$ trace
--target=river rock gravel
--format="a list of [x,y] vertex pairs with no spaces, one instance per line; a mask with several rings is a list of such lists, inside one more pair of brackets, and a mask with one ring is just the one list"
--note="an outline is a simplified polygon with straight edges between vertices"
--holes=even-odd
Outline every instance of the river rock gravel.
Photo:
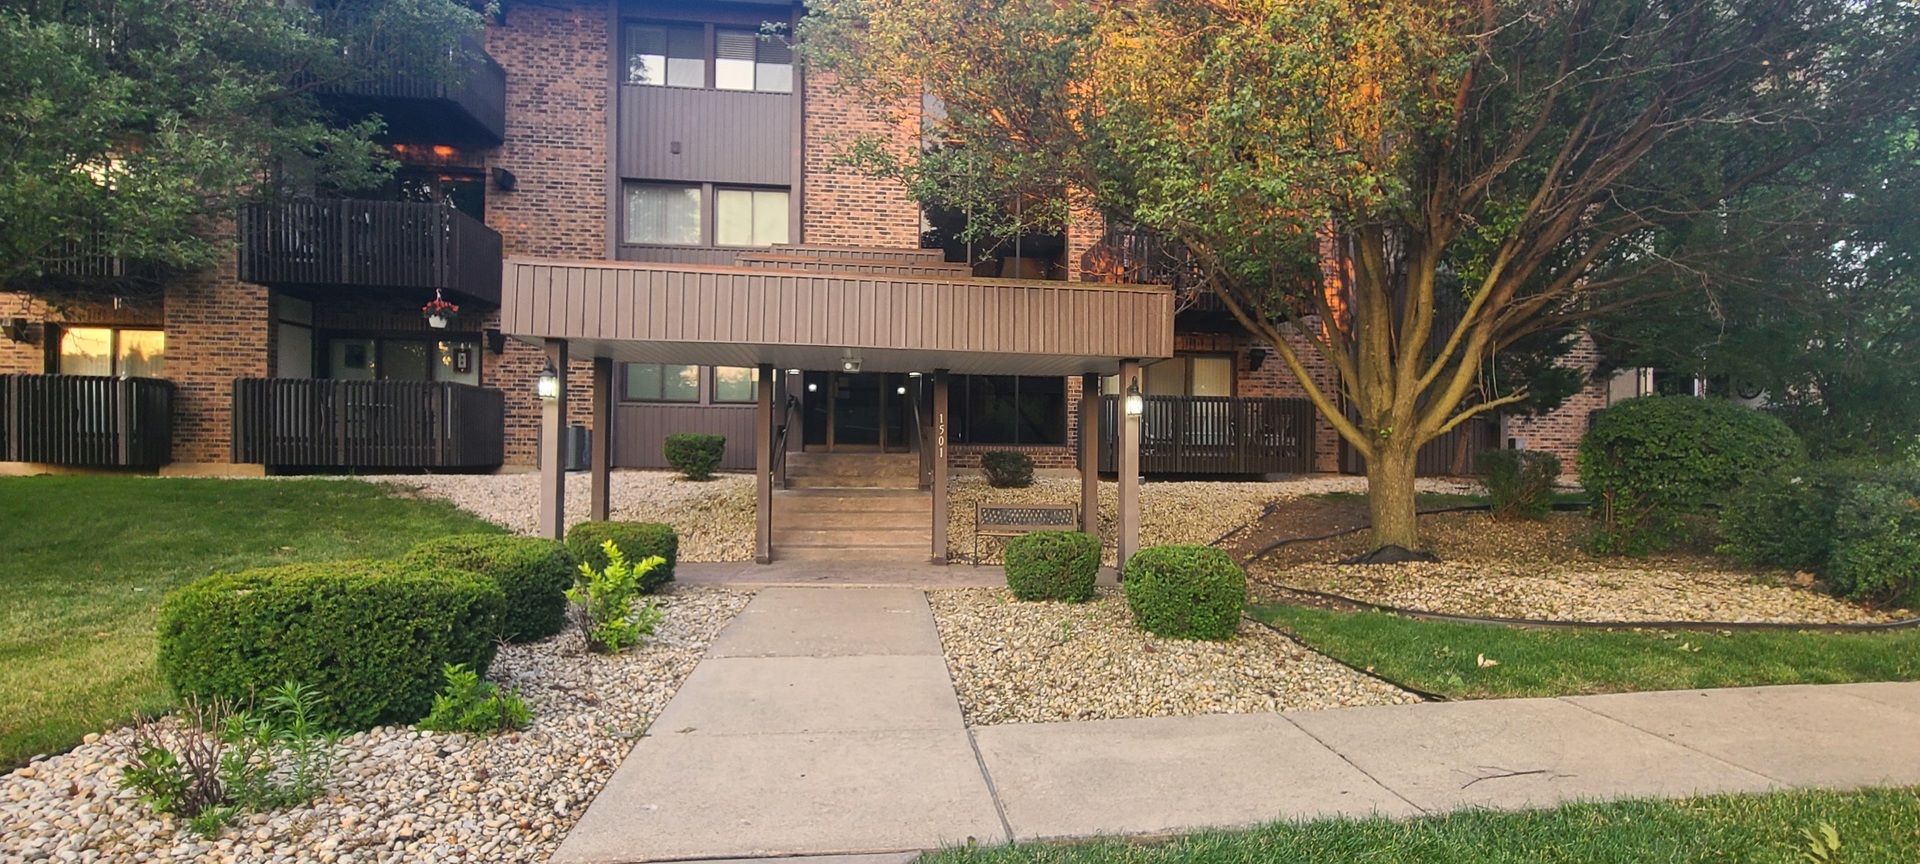
[[528,730],[491,737],[420,732],[407,727],[384,727],[351,736],[342,743],[340,768],[324,797],[305,807],[241,817],[215,840],[204,841],[185,831],[179,820],[153,816],[117,783],[129,729],[93,736],[69,753],[39,759],[0,778],[0,862],[244,862],[248,864],[375,864],[379,862],[541,862],[547,860],[640,735],[689,674],[712,638],[747,602],[751,594],[718,588],[682,586],[663,597],[664,618],[653,638],[626,653],[611,657],[584,653],[573,630],[539,644],[504,647],[488,676],[522,692],[535,716]]
[[969,725],[1306,710],[1418,702],[1415,696],[1335,662],[1251,621],[1243,621],[1235,639],[1222,643],[1163,639],[1136,629],[1119,588],[1101,588],[1096,600],[1078,604],[1015,601],[1006,590],[979,588],[930,591],[928,595],[965,718]]

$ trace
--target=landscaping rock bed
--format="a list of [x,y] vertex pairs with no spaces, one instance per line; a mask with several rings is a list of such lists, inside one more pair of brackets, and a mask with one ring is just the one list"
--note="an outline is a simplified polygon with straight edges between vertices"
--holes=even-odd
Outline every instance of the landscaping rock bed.
[[1125,600],[1117,589],[1103,587],[1095,601],[1079,604],[1015,601],[1004,588],[929,591],[929,599],[965,717],[969,725],[1302,710],[1418,702],[1415,696],[1346,667],[1257,624],[1243,620],[1235,640],[1218,643],[1160,639],[1135,629]]
[[[611,510],[615,520],[662,522],[673,524],[679,535],[679,560],[693,562],[751,561],[754,549],[754,491],[750,474],[721,474],[702,482],[684,481],[672,472],[623,470],[611,474]],[[416,475],[370,476],[361,479],[393,485],[424,497],[445,500],[484,519],[525,535],[537,533],[539,492],[537,472],[493,475]],[[567,525],[586,520],[589,509],[589,485],[585,475],[575,474],[567,482]]]
[[67,754],[39,760],[0,778],[0,862],[73,861],[110,862],[256,862],[336,864],[383,862],[539,862],[547,860],[634,743],[698,661],[712,637],[746,604],[751,594],[717,588],[685,587],[664,596],[664,618],[654,638],[617,657],[585,654],[573,630],[539,644],[503,647],[489,677],[520,690],[535,714],[529,729],[494,737],[417,732],[407,727],[385,727],[351,736],[341,744],[342,765],[324,798],[307,807],[243,817],[212,842],[185,832],[182,820],[153,816],[117,783],[129,729],[94,737]]

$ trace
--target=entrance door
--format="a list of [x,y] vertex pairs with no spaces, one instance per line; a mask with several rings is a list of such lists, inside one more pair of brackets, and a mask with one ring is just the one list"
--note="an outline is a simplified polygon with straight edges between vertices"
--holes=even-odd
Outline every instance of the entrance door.
[[903,452],[909,449],[910,407],[907,401],[907,375],[895,373],[861,373],[807,372],[804,377],[805,389],[804,443],[808,449],[835,452]]

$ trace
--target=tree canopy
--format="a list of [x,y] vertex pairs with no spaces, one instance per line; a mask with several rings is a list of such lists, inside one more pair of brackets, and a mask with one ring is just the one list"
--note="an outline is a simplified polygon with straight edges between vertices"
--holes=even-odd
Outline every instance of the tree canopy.
[[[1207,0],[817,0],[799,35],[805,55],[881,105],[919,104],[922,91],[941,109],[927,124],[934,146],[908,154],[866,153],[871,170],[900,177],[924,200],[943,203],[962,193],[1003,200],[1065,185],[1107,215],[1175,237],[1203,264],[1208,283],[1248,330],[1271,341],[1327,421],[1368,461],[1375,544],[1416,545],[1412,482],[1417,448],[1477,415],[1537,398],[1527,387],[1494,386],[1502,359],[1528,341],[1678,294],[1674,273],[1718,281],[1728,235],[1707,230],[1763,206],[1781,231],[1823,205],[1791,189],[1795,169],[1840,145],[1881,134],[1920,94],[1920,10],[1906,3],[1840,0]],[[1340,373],[1336,392],[1316,385],[1286,334],[1301,337]],[[1022,212],[1063,221],[1072,203]]]
[[111,257],[193,269],[216,262],[231,240],[213,229],[245,198],[298,189],[368,187],[391,171],[391,160],[377,141],[379,118],[337,118],[328,113],[315,94],[402,71],[446,80],[457,74],[458,62],[447,50],[482,27],[481,12],[456,0],[103,0],[19,0],[0,8],[0,151],[0,287],[55,293],[86,288],[48,279],[81,257]]

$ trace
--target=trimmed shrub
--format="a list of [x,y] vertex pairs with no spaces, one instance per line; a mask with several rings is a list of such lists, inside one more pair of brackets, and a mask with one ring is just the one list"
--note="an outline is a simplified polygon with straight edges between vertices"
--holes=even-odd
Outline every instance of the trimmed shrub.
[[1101,551],[1099,539],[1083,532],[1045,530],[1031,532],[1011,539],[1007,542],[1004,554],[1004,567],[1009,587],[1016,598],[1026,601],[1056,600],[1080,603],[1094,596]]
[[578,565],[584,565],[596,571],[604,570],[610,561],[604,551],[604,543],[611,540],[633,563],[657,556],[664,559],[664,563],[651,569],[642,580],[641,591],[652,592],[674,579],[674,570],[677,560],[678,538],[673,526],[663,523],[611,521],[591,522],[576,523],[567,533],[565,543]]
[[1726,542],[1717,550],[1749,566],[1773,566],[1824,572],[1831,558],[1835,536],[1835,517],[1841,501],[1855,485],[1868,478],[1888,476],[1901,469],[1850,462],[1798,466],[1757,479],[1738,490],[1720,514],[1719,529]]
[[447,568],[471,571],[491,578],[506,596],[501,638],[517,642],[537,641],[559,633],[566,623],[566,589],[573,585],[576,564],[571,553],[559,542],[539,538],[486,534],[468,534],[440,538],[420,543],[400,560],[403,566],[422,569]]
[[1725,400],[1674,396],[1652,396],[1628,400],[1601,412],[1579,446],[1580,479],[1594,500],[1602,524],[1594,543],[1598,552],[1639,554],[1672,546],[1682,533],[1682,518],[1726,503],[1733,492],[1745,484],[1803,460],[1805,448],[1779,419]]
[[1551,512],[1555,483],[1561,472],[1561,465],[1557,456],[1544,450],[1484,450],[1476,457],[1479,476],[1488,491],[1494,517],[1506,519],[1543,519]]
[[1015,451],[992,451],[981,454],[981,468],[989,485],[995,488],[1025,488],[1033,483],[1034,462],[1029,455]]
[[454,569],[416,569],[385,561],[341,561],[290,565],[210,576],[168,595],[160,612],[158,668],[178,695],[243,703],[289,680],[300,680],[324,697],[324,716],[316,718],[323,728],[364,729],[383,724],[413,722],[428,713],[448,663],[464,664],[482,674],[493,658],[505,598],[497,584],[480,574]]
[[1833,550],[1827,576],[1835,592],[1851,599],[1879,602],[1896,602],[1914,598],[1920,590],[1920,500],[1913,486],[1884,482],[1863,482],[1854,486],[1840,501],[1835,513]]
[[1233,637],[1247,601],[1247,585],[1244,571],[1223,551],[1212,546],[1170,545],[1145,548],[1126,561],[1123,582],[1126,598],[1138,627],[1162,637],[1185,639],[1227,640]]
[[702,481],[709,480],[724,455],[726,440],[724,435],[700,433],[676,433],[665,436],[664,453],[667,464],[688,480]]

